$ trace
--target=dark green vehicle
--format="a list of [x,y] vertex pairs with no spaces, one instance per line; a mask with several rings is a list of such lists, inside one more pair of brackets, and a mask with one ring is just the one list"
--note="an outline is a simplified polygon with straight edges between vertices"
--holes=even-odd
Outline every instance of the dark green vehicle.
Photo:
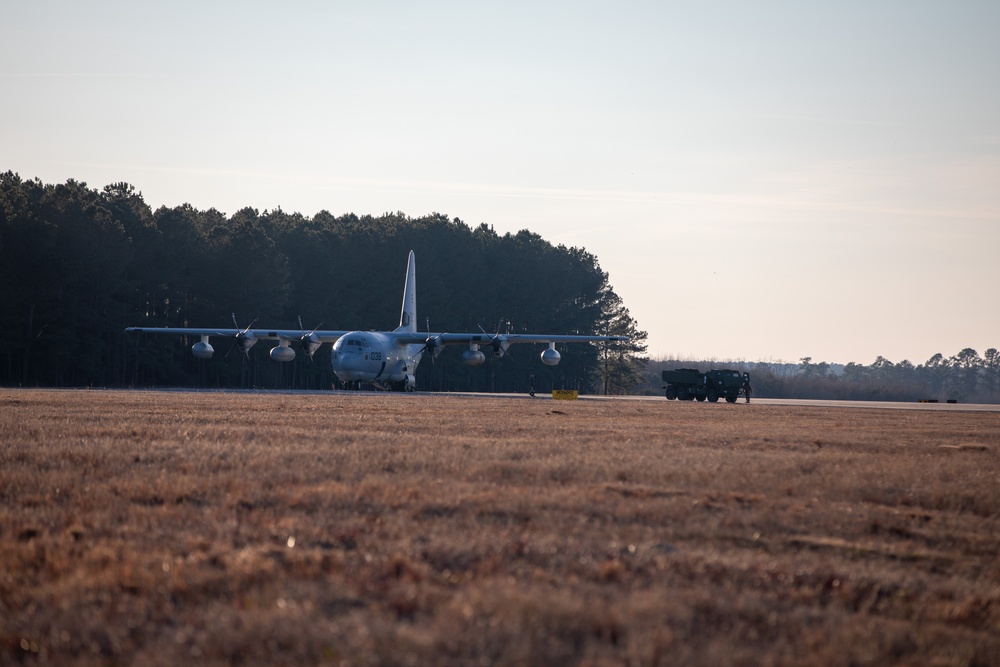
[[745,383],[749,383],[749,373],[732,370],[713,370],[703,373],[696,369],[663,370],[661,376],[664,383],[665,392],[667,400],[693,400],[715,402],[722,398],[731,403],[735,403],[742,391]]

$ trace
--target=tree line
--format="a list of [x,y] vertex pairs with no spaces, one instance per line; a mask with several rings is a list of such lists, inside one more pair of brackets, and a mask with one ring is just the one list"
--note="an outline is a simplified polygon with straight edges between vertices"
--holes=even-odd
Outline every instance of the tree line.
[[975,349],[965,348],[948,358],[940,353],[932,355],[926,362],[916,365],[906,359],[895,363],[880,355],[872,364],[814,362],[812,357],[802,357],[797,364],[760,362],[756,363],[661,359],[650,362],[647,367],[644,382],[637,388],[640,393],[656,394],[661,392],[660,371],[681,367],[695,367],[705,370],[712,368],[730,368],[751,373],[754,394],[761,397],[849,400],[910,401],[929,400],[943,402],[950,400],[961,402],[986,403],[1000,403],[1000,350],[989,347],[981,357]]
[[566,345],[560,365],[548,368],[538,360],[539,346],[513,346],[502,360],[489,357],[483,367],[463,366],[455,347],[420,365],[417,389],[467,391],[527,391],[533,381],[540,392],[562,387],[586,392],[629,393],[642,379],[646,336],[610,284],[596,257],[582,248],[555,246],[528,230],[500,235],[487,225],[472,226],[439,213],[414,218],[401,213],[336,216],[324,210],[310,217],[299,214],[243,208],[229,216],[215,209],[199,210],[187,204],[152,210],[130,183],[115,183],[98,190],[72,179],[62,184],[45,184],[7,171],[0,176],[0,384],[11,386],[175,386],[289,388],[329,388],[334,383],[327,344],[312,361],[303,353],[286,365],[269,360],[267,343],[259,343],[245,356],[220,337],[212,339],[217,353],[209,360],[198,360],[189,352],[194,340],[171,336],[125,333],[126,326],[236,327],[258,324],[277,328],[332,329],[393,329],[398,322],[407,253],[414,249],[417,258],[418,314],[421,330],[628,335],[631,343]]

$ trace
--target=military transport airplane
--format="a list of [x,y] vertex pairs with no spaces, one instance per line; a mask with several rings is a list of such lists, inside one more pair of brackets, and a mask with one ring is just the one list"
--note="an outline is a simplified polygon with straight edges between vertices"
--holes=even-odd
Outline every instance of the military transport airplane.
[[410,251],[407,265],[400,323],[394,331],[360,331],[314,330],[307,333],[303,330],[280,330],[248,327],[244,329],[166,327],[162,328],[128,327],[127,332],[192,335],[201,337],[192,347],[193,356],[204,359],[211,358],[215,350],[209,342],[211,336],[233,338],[237,349],[245,353],[260,340],[277,340],[278,344],[270,351],[271,358],[280,362],[292,361],[296,354],[291,344],[295,343],[311,357],[325,342],[333,342],[331,365],[335,375],[349,387],[359,388],[364,382],[381,389],[413,390],[415,386],[415,371],[424,353],[436,358],[446,345],[465,344],[469,346],[461,356],[465,364],[474,366],[484,363],[486,357],[481,347],[489,349],[495,357],[503,357],[510,345],[517,343],[548,343],[548,348],[541,352],[541,361],[550,367],[558,364],[562,356],[555,348],[556,343],[628,341],[626,336],[608,336],[489,333],[421,333],[417,331],[415,261],[414,252]]

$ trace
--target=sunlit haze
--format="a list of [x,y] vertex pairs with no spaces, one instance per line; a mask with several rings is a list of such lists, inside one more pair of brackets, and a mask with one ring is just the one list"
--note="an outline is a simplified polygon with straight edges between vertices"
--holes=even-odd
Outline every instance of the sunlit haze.
[[441,213],[504,233],[528,228],[552,243],[583,247],[595,255],[648,339],[649,354],[730,360],[872,362],[878,356],[921,364],[934,354],[1000,346],[1000,3],[995,0],[834,2],[211,2],[39,2],[7,3],[0,11],[0,169],[55,184],[74,178],[95,189],[119,180],[133,184],[152,208],[185,204],[232,213],[243,207],[315,214]]

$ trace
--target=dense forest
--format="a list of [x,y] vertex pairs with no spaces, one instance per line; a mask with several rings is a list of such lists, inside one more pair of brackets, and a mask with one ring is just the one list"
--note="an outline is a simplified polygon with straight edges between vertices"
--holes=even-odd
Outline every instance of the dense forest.
[[565,345],[559,366],[544,366],[537,357],[543,346],[515,346],[503,357],[474,368],[463,365],[455,348],[422,363],[417,373],[418,390],[527,391],[533,375],[539,392],[559,388],[614,394],[629,393],[642,379],[646,336],[610,285],[595,256],[577,247],[554,246],[530,231],[499,235],[488,225],[473,226],[437,213],[415,219],[400,213],[371,216],[291,213],[244,208],[231,215],[184,205],[152,211],[132,184],[116,183],[97,190],[73,180],[54,186],[6,172],[0,176],[0,384],[12,386],[99,387],[197,386],[227,388],[329,388],[336,383],[329,366],[329,344],[311,360],[304,353],[284,365],[268,358],[270,344],[257,344],[246,356],[221,339],[212,340],[217,352],[211,360],[196,360],[185,337],[124,333],[127,326],[233,327],[231,312],[241,327],[256,324],[276,328],[326,329],[389,330],[398,324],[407,254],[416,251],[419,325],[438,331],[488,331],[628,335],[631,343]]

